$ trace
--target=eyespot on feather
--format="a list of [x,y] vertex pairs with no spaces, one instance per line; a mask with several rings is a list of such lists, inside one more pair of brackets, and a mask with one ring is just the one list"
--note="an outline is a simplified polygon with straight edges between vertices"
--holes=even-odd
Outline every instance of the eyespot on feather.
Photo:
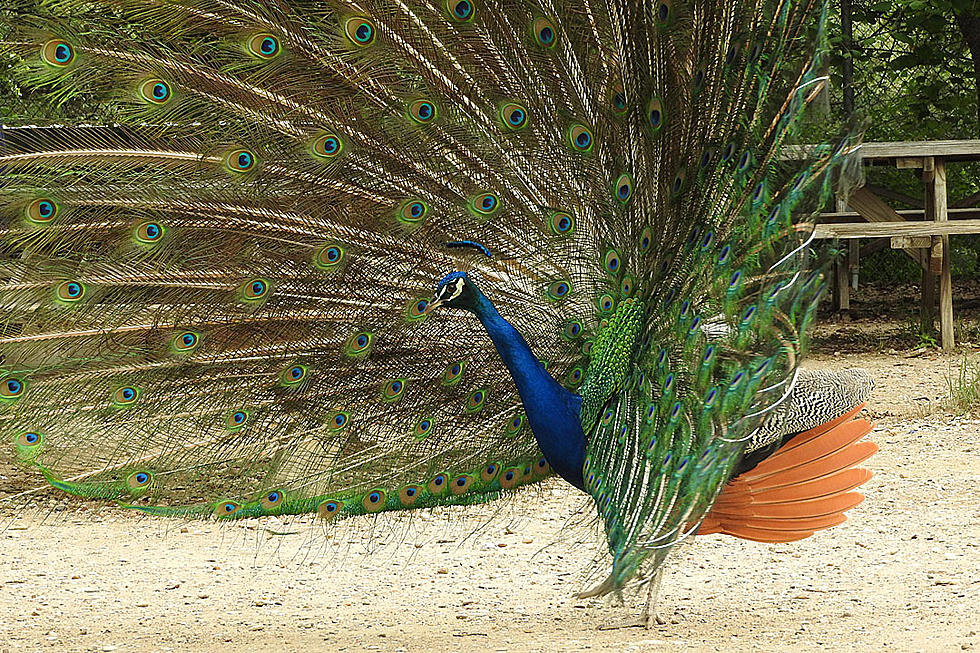
[[213,516],[217,518],[226,518],[234,516],[242,507],[240,503],[232,501],[223,501],[216,504],[213,510]]
[[200,335],[192,331],[184,331],[175,335],[171,342],[171,346],[172,350],[178,353],[187,353],[195,350],[200,343]]
[[406,311],[406,317],[409,322],[413,322],[425,320],[427,316],[426,310],[429,303],[429,298],[417,298],[409,301]]
[[473,477],[467,474],[463,474],[454,478],[450,484],[451,492],[455,495],[459,495],[465,493],[470,487],[473,481]]
[[424,220],[429,210],[428,204],[418,199],[410,199],[402,203],[399,208],[397,213],[397,217],[399,221],[410,224],[415,224]]
[[481,411],[485,404],[487,396],[487,391],[481,388],[474,391],[468,396],[465,410],[468,413],[473,413]]
[[506,437],[514,437],[523,429],[526,420],[525,416],[523,414],[508,418],[505,429]]
[[512,131],[517,131],[527,126],[528,120],[528,112],[525,106],[512,102],[503,105],[499,111],[499,117],[504,127]]
[[573,150],[584,153],[592,150],[594,142],[593,133],[589,128],[581,124],[574,124],[569,129],[567,133],[568,140]]
[[344,150],[344,143],[338,134],[328,133],[320,136],[314,140],[310,146],[311,150],[315,156],[326,159],[332,159],[338,156]]
[[499,477],[499,481],[502,488],[507,489],[511,489],[522,483],[523,475],[521,468],[515,467],[510,467],[505,469],[504,469]]
[[427,485],[427,488],[431,494],[438,496],[443,493],[448,485],[448,476],[444,473],[440,473],[432,478]]
[[149,486],[152,481],[153,477],[150,472],[141,470],[131,473],[127,478],[127,486],[132,491],[145,491]]
[[23,396],[26,389],[26,384],[22,379],[12,376],[8,376],[0,382],[0,399],[8,400],[16,400]]
[[285,495],[283,491],[279,489],[268,491],[265,495],[264,495],[260,503],[263,509],[267,511],[273,511],[281,508],[285,501]]
[[376,35],[376,29],[373,21],[366,17],[352,17],[347,19],[344,24],[345,36],[355,45],[363,47],[371,45],[375,41]]
[[304,365],[295,364],[288,367],[280,374],[280,383],[284,386],[294,386],[304,381],[308,375],[308,368]]
[[342,501],[334,500],[328,500],[319,504],[317,508],[317,513],[319,517],[325,520],[332,519],[339,515],[344,505]]
[[532,23],[531,29],[533,38],[535,43],[542,48],[549,49],[553,48],[557,41],[557,32],[554,23],[548,19],[543,17],[538,17]]
[[619,176],[615,182],[613,189],[614,195],[619,202],[625,204],[631,199],[633,192],[633,181],[629,174],[624,173]]
[[114,390],[112,397],[113,403],[118,407],[128,407],[133,405],[139,400],[141,393],[138,387],[132,386],[123,386]]
[[250,150],[240,148],[231,151],[224,157],[225,168],[231,172],[238,174],[249,172],[256,168],[257,158]]
[[53,67],[60,68],[64,68],[72,64],[76,56],[74,47],[63,39],[51,39],[42,45],[41,50],[41,58],[47,64]]
[[44,197],[33,200],[26,208],[25,213],[26,219],[33,223],[44,224],[51,222],[58,214],[60,210],[60,206],[54,199]]
[[84,296],[87,290],[85,285],[76,281],[66,281],[59,285],[56,290],[56,298],[64,302],[76,302],[81,300]]
[[655,133],[660,131],[664,124],[664,112],[663,103],[660,98],[654,98],[649,101],[647,109],[647,116],[651,130]]
[[448,386],[454,385],[459,382],[465,369],[465,361],[457,361],[447,365],[442,378],[442,384]]
[[418,99],[411,103],[408,108],[409,117],[415,122],[419,124],[427,124],[432,122],[437,116],[437,109],[434,103],[427,99]]
[[448,14],[455,21],[463,23],[472,21],[476,12],[475,7],[472,0],[446,0],[445,3]]
[[431,433],[434,423],[432,417],[422,417],[415,425],[413,432],[417,441],[425,438]]
[[225,428],[229,431],[236,431],[242,429],[247,424],[249,417],[249,412],[242,410],[237,410],[227,415],[225,419]]
[[350,356],[360,356],[367,355],[370,349],[373,339],[373,334],[366,332],[360,332],[353,335],[348,341],[345,347],[346,354]]
[[397,379],[393,379],[387,382],[382,389],[381,397],[383,401],[390,403],[397,402],[403,397],[406,387],[406,381],[403,377]]
[[142,82],[138,88],[138,94],[141,99],[148,103],[155,105],[161,105],[165,104],[172,99],[173,95],[170,84],[164,80],[157,78],[152,78]]
[[346,253],[343,247],[337,244],[330,243],[323,246],[318,250],[314,259],[314,265],[321,269],[327,270],[337,268],[343,261]]
[[327,423],[329,427],[332,431],[339,431],[347,427],[350,417],[349,413],[341,411],[337,411],[330,416]]
[[481,471],[481,479],[486,483],[492,482],[496,477],[500,471],[500,463],[493,462],[485,466]]
[[401,487],[398,494],[399,500],[403,506],[408,507],[414,505],[418,500],[424,490],[421,486],[412,484]]
[[364,495],[361,504],[368,513],[378,512],[384,508],[386,500],[386,492],[382,489],[375,489]]
[[146,244],[154,244],[161,241],[165,233],[164,227],[159,223],[152,221],[148,221],[138,224],[134,231],[134,237],[139,243]]
[[239,292],[242,300],[248,302],[255,302],[263,299],[268,295],[269,289],[269,284],[266,280],[259,278],[255,278],[247,281],[240,287]]
[[575,226],[575,221],[573,215],[567,212],[559,211],[552,214],[549,219],[549,226],[553,234],[560,235],[568,235],[574,232]]
[[548,297],[554,300],[560,300],[569,295],[571,291],[571,285],[570,281],[560,280],[554,282],[547,287],[546,292]]
[[484,216],[492,215],[498,211],[501,203],[498,195],[492,192],[483,192],[472,198],[469,203],[471,209],[479,215]]
[[258,58],[264,60],[271,60],[280,54],[282,50],[280,42],[276,36],[266,33],[262,33],[252,36],[247,42],[247,48],[249,53]]

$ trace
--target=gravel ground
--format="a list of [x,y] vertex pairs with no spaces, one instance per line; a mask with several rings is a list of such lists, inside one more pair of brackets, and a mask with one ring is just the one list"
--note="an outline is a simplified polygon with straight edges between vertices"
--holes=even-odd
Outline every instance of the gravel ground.
[[[25,514],[0,511],[0,651],[466,651],[733,651],[737,650],[980,651],[980,421],[942,410],[947,374],[960,358],[907,353],[847,355],[847,365],[868,367],[879,381],[869,413],[878,423],[871,437],[882,449],[868,464],[876,475],[864,488],[868,500],[849,513],[849,522],[794,544],[765,545],[717,535],[699,538],[678,552],[663,583],[658,609],[668,623],[650,628],[603,629],[633,620],[643,607],[640,598],[629,597],[625,605],[573,598],[587,583],[582,570],[595,569],[598,547],[587,528],[568,525],[585,503],[557,479],[504,504],[332,525],[329,531],[311,520],[238,522],[228,526],[158,520],[92,504],[66,509],[61,500],[43,499],[43,507]],[[0,468],[0,485],[19,488],[28,481],[10,468]],[[834,367],[842,358],[829,354],[809,360],[809,367]]]

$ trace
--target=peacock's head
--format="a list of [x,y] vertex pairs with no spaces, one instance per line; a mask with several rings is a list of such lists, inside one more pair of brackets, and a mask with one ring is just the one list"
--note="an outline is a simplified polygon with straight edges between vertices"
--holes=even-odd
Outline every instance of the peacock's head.
[[445,306],[475,312],[481,294],[465,271],[454,271],[445,276],[438,284],[433,298],[425,309],[427,313],[440,306]]

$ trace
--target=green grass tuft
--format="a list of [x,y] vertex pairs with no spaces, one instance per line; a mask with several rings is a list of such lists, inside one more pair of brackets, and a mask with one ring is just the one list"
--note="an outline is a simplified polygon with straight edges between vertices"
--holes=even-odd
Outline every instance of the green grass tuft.
[[958,372],[955,376],[951,375],[947,378],[949,393],[948,406],[959,413],[980,413],[980,364],[964,357],[959,366]]

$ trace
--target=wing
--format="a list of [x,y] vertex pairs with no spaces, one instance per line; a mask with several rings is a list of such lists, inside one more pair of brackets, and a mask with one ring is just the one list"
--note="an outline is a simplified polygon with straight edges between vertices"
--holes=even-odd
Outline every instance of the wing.
[[[0,206],[3,420],[17,456],[69,493],[113,499],[150,512],[224,517],[318,511],[326,517],[437,504],[482,501],[548,474],[505,370],[475,319],[423,313],[436,281],[452,269],[468,269],[559,379],[574,389],[582,382],[590,339],[620,291],[633,292],[630,279],[607,276],[602,260],[629,211],[615,192],[640,143],[630,144],[639,100],[625,105],[622,32],[606,5],[589,2],[409,3],[382,1],[317,3],[123,0],[116,2],[23,2],[17,7],[17,31],[4,46],[23,58],[19,73],[49,124],[4,128]],[[455,240],[477,241],[493,251],[493,259],[444,247]],[[62,115],[78,115],[74,125],[55,124]]]

